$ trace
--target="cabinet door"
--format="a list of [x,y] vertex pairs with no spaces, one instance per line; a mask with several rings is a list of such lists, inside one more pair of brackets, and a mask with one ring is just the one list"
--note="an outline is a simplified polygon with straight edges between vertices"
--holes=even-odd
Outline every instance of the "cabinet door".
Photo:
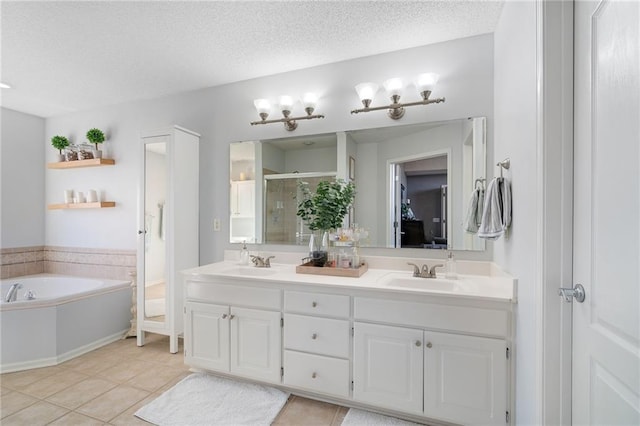
[[354,400],[386,407],[401,411],[421,414],[423,410],[423,330],[359,323],[355,322],[354,327],[354,354],[353,365],[354,387],[353,396]]
[[229,371],[229,307],[211,304],[191,302],[187,302],[185,320],[185,363],[191,366],[227,372]]
[[507,371],[506,344],[504,340],[430,332],[425,332],[425,395],[424,404],[426,416],[463,424],[505,424],[505,415],[507,408]]
[[232,307],[231,312],[231,373],[246,376],[260,380],[279,383],[281,378],[281,312],[274,312]]

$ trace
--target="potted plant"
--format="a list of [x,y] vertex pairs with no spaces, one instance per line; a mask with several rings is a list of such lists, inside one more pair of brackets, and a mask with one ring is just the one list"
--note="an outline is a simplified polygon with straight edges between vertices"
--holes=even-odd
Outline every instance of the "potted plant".
[[328,231],[342,227],[344,218],[354,200],[355,194],[355,185],[351,183],[345,183],[342,179],[327,181],[319,181],[315,193],[310,190],[308,182],[300,181],[298,185],[302,194],[302,200],[298,203],[296,215],[304,221],[312,232],[320,231],[320,235],[312,235],[310,243],[311,254],[315,266],[324,266],[327,259]]
[[87,132],[86,137],[89,142],[95,144],[94,158],[102,158],[102,151],[98,150],[98,144],[105,142],[105,135],[101,130],[96,128],[92,128]]
[[65,157],[62,151],[64,149],[69,146],[69,141],[67,137],[57,135],[51,138],[51,143],[53,147],[59,150],[59,154],[58,159],[59,162],[65,161]]

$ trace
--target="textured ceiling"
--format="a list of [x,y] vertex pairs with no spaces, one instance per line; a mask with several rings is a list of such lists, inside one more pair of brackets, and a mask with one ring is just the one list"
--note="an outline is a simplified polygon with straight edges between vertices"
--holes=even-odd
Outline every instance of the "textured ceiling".
[[39,2],[2,0],[0,4],[1,24],[1,80],[14,88],[2,90],[1,106],[45,117],[69,112],[203,88],[360,57],[493,32],[502,6],[502,1],[150,1],[43,1]]

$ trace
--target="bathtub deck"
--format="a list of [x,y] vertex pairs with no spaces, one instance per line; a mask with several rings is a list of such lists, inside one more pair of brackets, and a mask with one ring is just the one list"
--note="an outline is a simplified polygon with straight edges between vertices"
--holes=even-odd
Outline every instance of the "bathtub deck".
[[[141,407],[154,399],[190,373],[183,362],[183,348],[181,339],[179,354],[169,354],[169,337],[148,333],[145,347],[137,347],[135,337],[118,341],[56,366],[0,375],[0,400],[2,425],[68,425],[73,424],[94,425],[150,425],[132,415]],[[334,426],[340,425],[347,411],[344,407],[292,396],[276,419],[273,425],[293,425],[308,424]]]

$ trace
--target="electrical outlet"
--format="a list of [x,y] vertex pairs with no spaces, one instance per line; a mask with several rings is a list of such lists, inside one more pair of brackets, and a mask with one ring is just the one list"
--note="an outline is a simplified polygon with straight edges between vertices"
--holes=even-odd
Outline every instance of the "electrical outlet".
[[221,227],[220,219],[216,218],[213,221],[213,230],[216,231],[220,231]]

